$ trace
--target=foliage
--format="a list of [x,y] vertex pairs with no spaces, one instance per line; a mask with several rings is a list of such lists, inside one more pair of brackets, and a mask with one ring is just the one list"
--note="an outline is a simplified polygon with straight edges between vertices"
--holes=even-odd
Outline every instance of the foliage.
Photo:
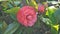
[[[47,7],[48,11],[46,11],[46,15],[39,15],[38,13],[37,19],[38,17],[37,21],[33,27],[25,27],[23,26],[19,23],[18,22],[16,18],[16,14],[18,10],[22,7],[23,4],[21,4],[22,0],[14,0],[2,1],[0,0],[1,4],[0,4],[2,7],[2,11],[4,12],[0,12],[1,16],[0,14],[1,18],[0,16],[0,34],[41,34],[39,33],[44,34],[47,32],[47,34],[49,33],[52,34],[58,34],[58,30],[60,25],[59,21],[60,23],[60,7],[57,11],[57,8],[52,8],[48,7],[48,9]],[[27,5],[33,6],[36,10],[37,8],[36,12],[38,12],[38,3],[37,5],[36,1],[32,0],[30,1],[26,0]],[[29,3],[30,3],[30,4],[29,5]],[[3,15],[2,16],[2,14],[3,14]]]

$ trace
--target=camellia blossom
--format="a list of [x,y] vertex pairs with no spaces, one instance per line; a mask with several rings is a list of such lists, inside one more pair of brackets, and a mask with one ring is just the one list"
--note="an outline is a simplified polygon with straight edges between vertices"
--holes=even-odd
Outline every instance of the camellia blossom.
[[34,25],[37,19],[37,15],[35,9],[33,7],[29,6],[25,6],[21,8],[17,13],[17,18],[18,22],[27,27],[30,26],[30,27]]
[[45,9],[44,5],[38,4],[38,9],[39,13],[44,13]]

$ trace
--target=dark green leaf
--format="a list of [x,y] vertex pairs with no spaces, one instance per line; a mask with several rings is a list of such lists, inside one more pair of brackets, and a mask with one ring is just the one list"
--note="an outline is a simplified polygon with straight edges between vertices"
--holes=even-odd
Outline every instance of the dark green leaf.
[[19,25],[17,22],[15,22],[10,24],[9,24],[7,28],[4,33],[5,34],[12,34],[18,29]]
[[10,16],[13,20],[17,21],[16,16],[15,14],[10,14]]
[[[55,18],[59,21],[58,22],[60,22],[60,8],[57,10],[56,11],[54,14]],[[59,23],[59,24],[60,24],[60,23]]]
[[27,29],[25,27],[21,26],[13,33],[16,34],[22,34],[24,30],[25,29]]
[[35,22],[34,28],[40,28],[41,21],[40,18],[41,16],[38,15],[38,17],[36,23]]
[[21,34],[22,33],[22,29],[20,28],[19,28],[13,33],[16,34]]
[[2,28],[3,23],[1,21],[0,24],[0,28]]
[[9,8],[13,8],[13,7],[9,2],[8,4]]

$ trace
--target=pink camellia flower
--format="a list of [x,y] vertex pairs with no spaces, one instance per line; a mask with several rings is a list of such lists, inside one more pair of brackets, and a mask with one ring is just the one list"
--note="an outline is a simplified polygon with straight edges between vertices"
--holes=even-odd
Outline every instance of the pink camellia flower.
[[38,9],[39,13],[44,13],[45,9],[44,5],[40,4],[38,4]]
[[37,19],[37,15],[34,8],[30,6],[25,6],[21,8],[17,13],[17,18],[18,22],[27,27],[30,26],[30,27],[34,25]]

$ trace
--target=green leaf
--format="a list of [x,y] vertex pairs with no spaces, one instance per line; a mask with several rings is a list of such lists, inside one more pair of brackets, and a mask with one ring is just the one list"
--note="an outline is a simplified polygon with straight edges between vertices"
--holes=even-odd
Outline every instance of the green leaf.
[[10,16],[13,20],[17,21],[16,16],[15,14],[10,14]]
[[3,23],[1,21],[0,24],[0,28],[2,28]]
[[22,34],[24,30],[25,28],[26,30],[26,28],[20,25],[20,27],[13,33],[16,34]]
[[8,4],[7,6],[8,2],[6,0],[4,3],[3,1],[1,5],[6,9],[8,8]]
[[34,30],[33,28],[28,28],[27,30],[27,34],[32,34]]
[[4,12],[11,14],[10,15],[10,16],[13,20],[17,21],[16,16],[16,14],[20,8],[19,7],[16,7],[12,8]]
[[51,28],[51,33],[54,34],[58,34],[58,30],[57,32],[56,29],[52,27]]
[[19,7],[15,7],[10,9],[4,12],[7,12],[5,13],[16,14],[20,8]]
[[11,8],[13,8],[13,6],[9,3],[8,2],[8,7]]
[[33,8],[38,9],[38,6],[35,0],[31,0],[29,3],[29,5],[35,7]]
[[26,0],[26,3],[29,4],[29,2],[30,1]]
[[57,9],[53,6],[46,8],[48,9],[47,13],[48,11],[48,16],[51,16],[56,10]]
[[55,17],[54,16],[54,12],[58,9],[53,6],[50,7],[48,7],[48,15],[47,15],[52,22],[52,24],[57,24],[57,21]]
[[57,10],[56,11],[54,14],[55,17],[59,23],[60,25],[60,8]]
[[26,27],[20,26],[17,31],[14,32],[14,34],[32,34],[34,29],[30,27]]
[[0,34],[2,34],[2,26],[3,24],[0,20]]
[[51,25],[50,23],[51,29],[51,34],[58,34],[57,28],[56,30],[53,26],[53,25],[57,25],[58,23],[54,15],[54,13],[55,13],[57,9],[54,7],[49,7],[48,9],[48,13],[47,14],[50,20],[51,20]]
[[3,21],[2,30],[3,34],[4,32],[8,25],[7,25],[5,21]]
[[35,22],[34,28],[40,28],[41,21],[40,20],[41,16],[38,15],[38,17],[36,23]]
[[7,0],[0,0],[1,1],[9,1]]
[[8,25],[4,22],[6,21],[1,21],[0,24],[0,33],[3,34],[7,26]]
[[19,28],[13,33],[16,34],[21,34],[22,33],[22,29],[20,28]]
[[19,25],[17,22],[15,22],[10,24],[9,24],[7,28],[4,33],[5,34],[12,34],[18,29]]
[[52,23],[50,19],[46,18],[43,18],[42,16],[42,21],[46,24],[51,26]]
[[16,5],[18,5],[22,2],[20,1],[14,1],[15,6]]

